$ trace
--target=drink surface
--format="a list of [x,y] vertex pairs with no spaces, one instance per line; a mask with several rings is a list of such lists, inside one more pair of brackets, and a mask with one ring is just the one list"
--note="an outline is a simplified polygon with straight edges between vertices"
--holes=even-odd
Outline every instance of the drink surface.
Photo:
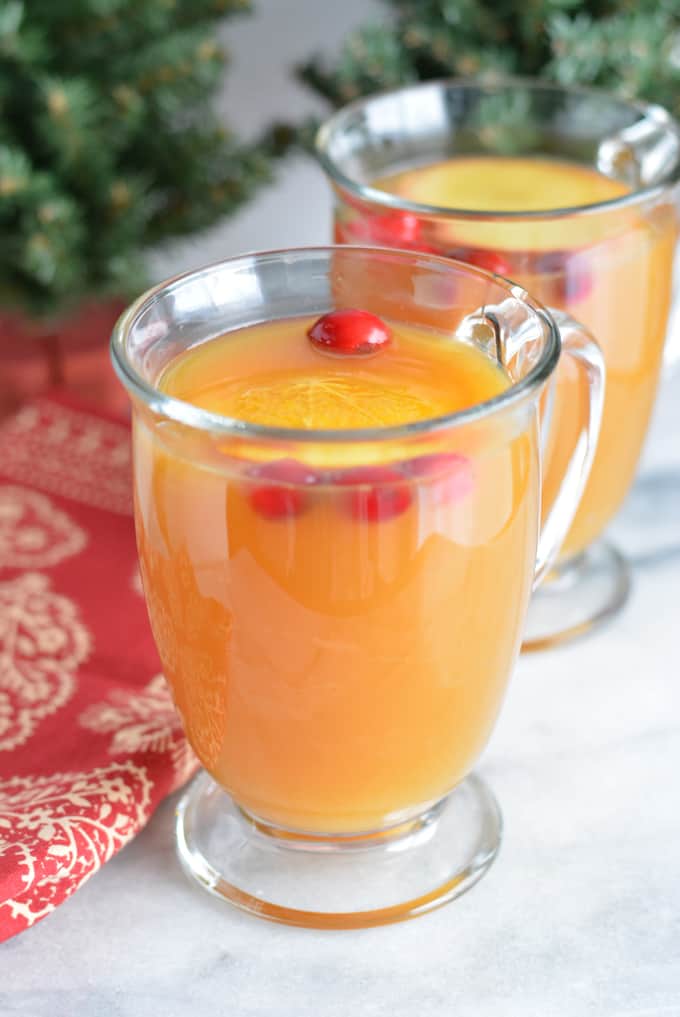
[[[491,155],[453,158],[377,180],[374,185],[407,200],[469,211],[531,213],[552,209],[574,209],[570,214],[475,220],[451,217],[420,217],[411,212],[371,213],[349,208],[340,211],[335,233],[339,242],[369,242],[434,251],[469,262],[517,281],[535,298],[550,307],[562,309],[589,328],[603,350],[607,371],[604,417],[598,451],[582,503],[562,552],[564,557],[578,553],[599,536],[622,503],[632,483],[655,397],[670,305],[673,256],[678,234],[678,215],[670,199],[588,210],[588,206],[625,196],[626,186],[585,165],[531,156],[512,158]],[[546,460],[545,505],[550,505],[579,428],[586,402],[575,394],[569,367],[558,372],[555,424]]]
[[491,360],[472,345],[400,324],[391,328],[391,340],[384,349],[366,356],[319,352],[305,335],[314,321],[294,319],[270,325],[253,327],[223,336],[184,354],[164,375],[161,384],[165,392],[207,410],[250,423],[301,429],[359,429],[404,424],[456,412],[492,398],[509,386],[506,374]]
[[[147,603],[164,670],[191,743],[204,766],[242,806],[263,819],[298,831],[356,833],[382,828],[442,797],[468,772],[491,731],[519,645],[535,560],[538,503],[537,433],[533,417],[505,433],[453,428],[416,442],[383,443],[372,465],[350,466],[347,449],[329,442],[311,463],[304,446],[287,443],[267,457],[230,447],[223,463],[195,448],[190,456],[173,443],[173,435],[139,413],[135,425],[135,485],[138,540]],[[510,382],[484,352],[447,337],[392,323],[390,345],[371,356],[340,356],[317,351],[306,336],[313,320],[296,319],[243,329],[208,342],[180,356],[160,380],[162,390],[215,412],[275,426],[360,428],[408,422],[471,406],[500,394]]]
[[455,209],[478,211],[519,212],[542,211],[585,206],[621,197],[629,191],[627,185],[604,175],[589,166],[559,160],[521,157],[478,156],[457,158],[435,163],[380,179],[375,186],[415,202]]

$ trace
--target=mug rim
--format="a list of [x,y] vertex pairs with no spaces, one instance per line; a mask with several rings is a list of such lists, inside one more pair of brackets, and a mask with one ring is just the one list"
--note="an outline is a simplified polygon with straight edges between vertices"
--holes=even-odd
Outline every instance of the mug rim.
[[614,211],[660,195],[667,188],[680,180],[680,157],[677,166],[663,181],[633,189],[620,196],[595,203],[569,206],[552,209],[496,211],[433,205],[412,201],[360,182],[345,174],[328,152],[330,141],[344,126],[349,117],[380,99],[428,90],[477,89],[481,91],[500,92],[504,89],[521,88],[545,92],[549,91],[604,99],[654,120],[675,136],[680,147],[680,125],[668,110],[658,104],[621,98],[606,90],[587,86],[565,85],[535,78],[509,75],[500,75],[488,80],[470,77],[437,78],[373,92],[349,102],[326,119],[316,133],[314,148],[318,160],[331,181],[358,198],[391,211],[407,211],[420,215],[461,220],[514,222],[558,219],[575,215],[596,214],[603,211]]
[[[457,260],[429,253],[386,247],[335,244],[296,247],[252,252],[226,258],[174,276],[146,290],[120,316],[113,329],[110,344],[110,354],[115,371],[126,390],[158,415],[191,428],[215,435],[307,444],[359,444],[388,442],[414,438],[473,423],[517,405],[533,395],[548,379],[557,365],[561,349],[560,331],[550,312],[521,287],[506,278]],[[346,255],[354,251],[365,256],[378,254],[404,262],[424,261],[438,264],[445,269],[453,267],[501,286],[530,310],[542,328],[545,342],[539,358],[526,375],[492,398],[455,412],[396,425],[349,429],[307,429],[256,424],[202,409],[186,401],[165,393],[149,380],[133,365],[127,352],[127,342],[139,318],[156,302],[189,281],[195,281],[232,267],[235,271],[269,261],[288,262],[325,255],[328,260],[339,251]]]

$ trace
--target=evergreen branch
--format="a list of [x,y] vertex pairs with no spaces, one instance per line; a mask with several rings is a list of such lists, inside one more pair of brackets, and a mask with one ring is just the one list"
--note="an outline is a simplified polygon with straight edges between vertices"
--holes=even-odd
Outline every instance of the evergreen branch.
[[0,224],[4,233],[0,253],[0,293],[2,301],[33,313],[53,315],[93,294],[128,295],[144,286],[143,252],[160,241],[214,223],[218,217],[231,212],[269,178],[269,161],[278,152],[272,140],[244,148],[216,123],[211,101],[222,74],[226,56],[216,41],[216,20],[251,11],[249,0],[0,0]]
[[31,164],[25,152],[19,149],[0,144],[0,211],[9,207],[13,208],[17,200],[29,189],[32,170]]
[[[490,72],[548,76],[565,83],[590,83],[624,94],[660,103],[680,115],[680,0],[385,0],[388,16],[382,24],[367,25],[349,34],[332,62],[315,56],[296,70],[299,77],[315,91],[337,106],[360,95],[413,81],[452,76],[482,76]],[[308,124],[298,127],[302,144],[309,139]]]

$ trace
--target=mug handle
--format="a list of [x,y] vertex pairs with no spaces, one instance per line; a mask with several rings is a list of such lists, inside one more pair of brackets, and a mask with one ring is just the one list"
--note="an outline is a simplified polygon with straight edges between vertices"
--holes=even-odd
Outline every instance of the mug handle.
[[601,350],[591,333],[584,327],[563,311],[548,309],[559,330],[561,338],[561,356],[568,356],[574,361],[580,380],[588,387],[588,405],[586,417],[582,425],[558,492],[542,526],[539,538],[534,583],[534,589],[541,583],[552,567],[574,519],[585,489],[595,455],[603,414],[605,386],[605,365]]

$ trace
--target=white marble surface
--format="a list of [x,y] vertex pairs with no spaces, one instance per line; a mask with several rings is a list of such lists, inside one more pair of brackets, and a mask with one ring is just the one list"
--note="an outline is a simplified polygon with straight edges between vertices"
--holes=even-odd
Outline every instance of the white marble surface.
[[[680,400],[667,396],[648,456],[648,468],[617,530],[637,559],[634,591],[625,612],[602,633],[568,648],[520,661],[502,716],[480,768],[499,798],[506,822],[503,848],[489,874],[466,896],[439,911],[410,923],[362,932],[318,933],[271,925],[236,912],[189,885],[178,866],[173,847],[173,800],[162,806],[143,833],[69,901],[39,925],[0,947],[0,1016],[5,1017],[213,1017],[350,1017],[450,1017],[678,1017],[680,1013],[680,649]],[[228,33],[241,75],[229,85],[228,101],[242,110],[241,125],[255,129],[267,108],[274,113],[312,108],[295,86],[285,82],[285,65],[369,12],[362,0],[324,6],[323,25],[317,24],[318,0],[260,0],[260,18]],[[158,274],[246,249],[326,240],[330,205],[320,172],[299,160],[282,170],[277,185],[227,226],[157,262]],[[253,69],[254,51],[271,61],[271,75]]]

